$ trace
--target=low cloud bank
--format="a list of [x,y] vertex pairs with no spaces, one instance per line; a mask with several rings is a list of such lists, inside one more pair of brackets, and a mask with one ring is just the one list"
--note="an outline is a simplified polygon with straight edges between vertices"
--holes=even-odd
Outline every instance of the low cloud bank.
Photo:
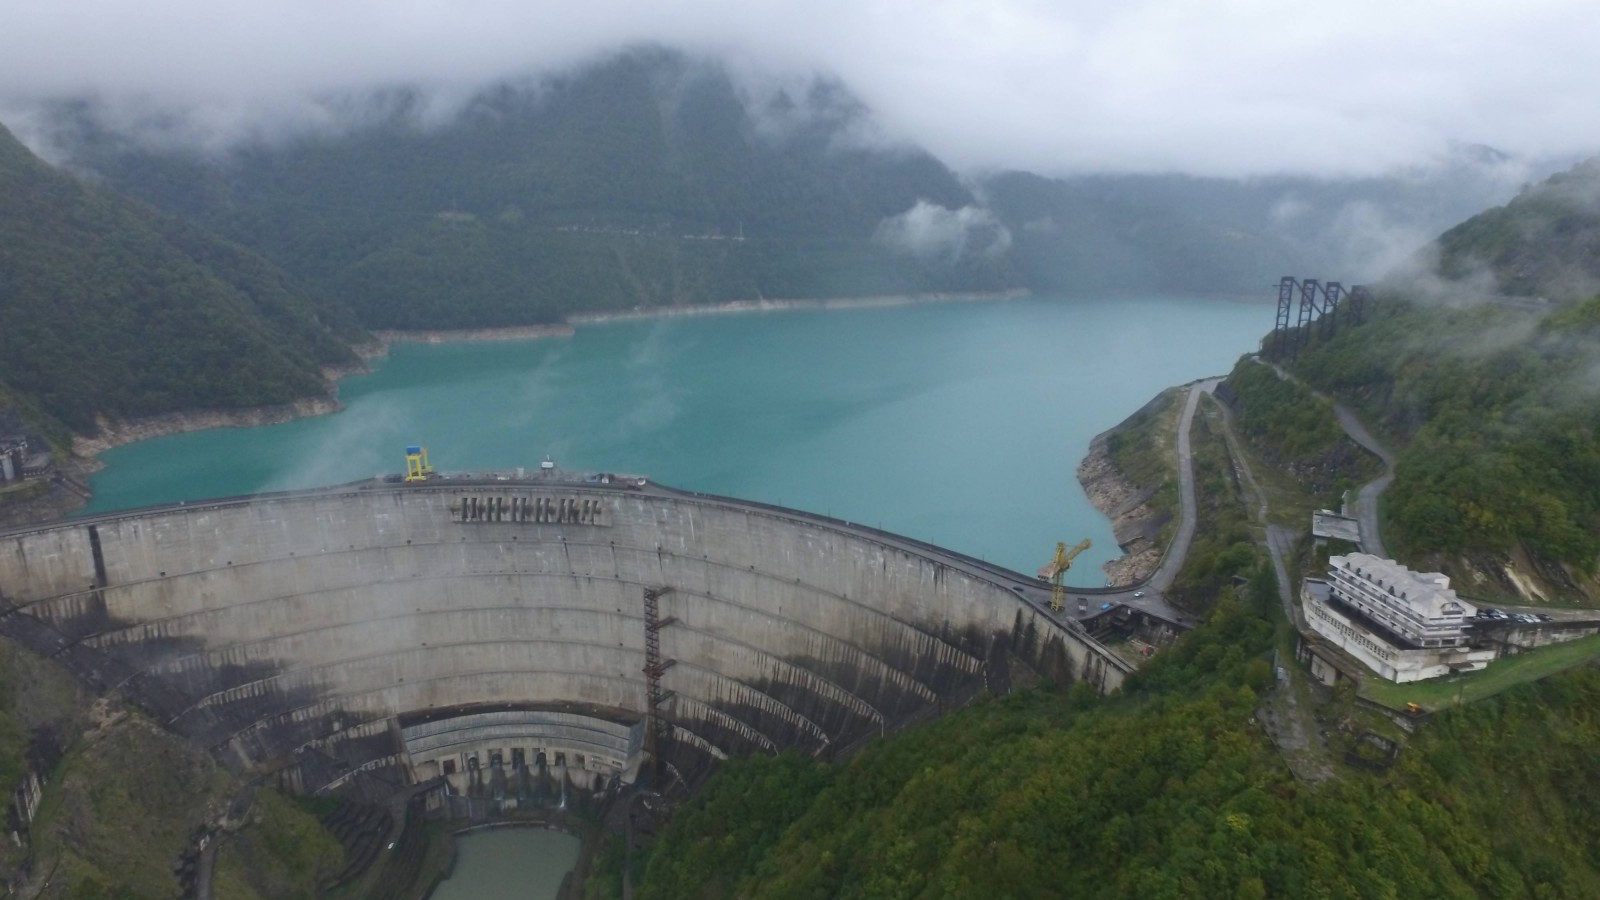
[[916,256],[919,260],[952,263],[970,255],[993,258],[1002,254],[1010,247],[1012,238],[1009,231],[989,210],[971,205],[953,210],[925,200],[920,200],[904,213],[884,219],[876,229],[875,240]]
[[45,102],[88,98],[143,119],[177,116],[212,143],[326,115],[322,98],[414,89],[441,105],[496,83],[560,73],[628,47],[653,43],[720,60],[745,70],[835,77],[859,97],[891,138],[915,143],[964,172],[1016,168],[1053,176],[1093,172],[1351,176],[1384,173],[1427,162],[1452,140],[1477,141],[1526,158],[1593,152],[1600,144],[1593,48],[1600,43],[1600,18],[1587,0],[1457,3],[1444,14],[1432,5],[1360,0],[1295,9],[1204,0],[1131,0],[1115,4],[1053,4],[1022,0],[852,3],[841,0],[699,0],[670,4],[599,0],[577,5],[506,0],[348,0],[335,4],[298,0],[226,6],[192,0],[56,0],[14,6],[0,31],[0,109],[16,113]]

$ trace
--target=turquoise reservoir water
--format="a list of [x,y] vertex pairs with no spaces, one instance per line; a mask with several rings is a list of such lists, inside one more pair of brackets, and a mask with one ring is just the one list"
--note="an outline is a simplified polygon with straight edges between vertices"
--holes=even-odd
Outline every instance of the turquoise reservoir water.
[[1036,299],[640,320],[581,327],[572,338],[434,345],[400,344],[370,373],[341,381],[342,413],[272,426],[204,431],[140,442],[104,453],[105,469],[93,478],[93,511],[344,482],[403,470],[405,444],[425,443],[436,468],[452,472],[533,467],[548,453],[565,469],[643,473],[672,486],[768,501],[878,526],[1030,572],[1047,561],[1057,541],[1094,540],[1075,567],[1078,583],[1099,583],[1099,565],[1117,554],[1108,523],[1087,501],[1074,475],[1092,437],[1124,419],[1165,387],[1225,372],[1273,326],[1272,305],[1167,297],[1116,299]]
[[478,831],[457,836],[457,859],[452,876],[439,884],[429,900],[555,900],[563,879],[577,861],[581,844],[576,836],[562,832],[530,827],[510,827]]

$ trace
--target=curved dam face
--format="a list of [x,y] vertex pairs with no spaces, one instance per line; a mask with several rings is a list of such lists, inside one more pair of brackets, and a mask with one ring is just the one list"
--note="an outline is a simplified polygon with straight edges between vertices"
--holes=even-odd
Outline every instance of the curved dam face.
[[1004,690],[1021,667],[1058,681],[1086,681],[1105,691],[1118,686],[1129,667],[1083,633],[1054,619],[1031,579],[879,532],[779,508],[658,489],[632,490],[583,483],[458,481],[408,485],[370,484],[137,511],[0,535],[0,631],[68,663],[97,688],[122,690],[167,725],[241,768],[275,773],[301,790],[329,790],[365,770],[401,783],[443,775],[460,787],[493,770],[548,769],[585,788],[631,777],[652,751],[688,780],[720,757],[793,748],[820,756],[840,755],[888,730],[959,704],[982,690]]

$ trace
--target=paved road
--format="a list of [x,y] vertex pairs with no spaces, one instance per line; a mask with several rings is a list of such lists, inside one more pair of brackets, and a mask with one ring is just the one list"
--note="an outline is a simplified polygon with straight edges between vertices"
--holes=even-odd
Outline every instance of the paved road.
[[[1361,551],[1386,559],[1391,558],[1382,542],[1379,524],[1379,499],[1394,479],[1395,458],[1389,450],[1377,441],[1353,412],[1332,398],[1306,385],[1313,394],[1332,403],[1339,424],[1352,441],[1377,456],[1383,464],[1383,473],[1360,487],[1355,504],[1355,516],[1361,524]],[[1252,357],[1257,362],[1273,369],[1281,379],[1301,381],[1274,363]]]
[[[1107,607],[1128,606],[1184,626],[1193,624],[1188,616],[1168,602],[1162,593],[1183,563],[1194,529],[1194,503],[1192,481],[1188,466],[1189,446],[1187,429],[1198,394],[1193,392],[1180,434],[1180,472],[1188,489],[1178,535],[1163,558],[1162,569],[1170,569],[1166,582],[1158,582],[1160,571],[1145,582],[1117,587],[1088,587],[1068,586],[1064,609],[1053,617],[1064,621],[1095,617]],[[652,482],[641,489],[644,494],[665,497],[692,497],[762,511],[773,511],[789,516],[819,520],[886,545],[925,555],[938,555],[944,563],[979,578],[1002,584],[1036,607],[1048,610],[1052,596],[1051,586],[1037,578],[945,548],[866,525],[758,502],[676,489]]]
[[1293,590],[1287,567],[1286,561],[1292,554],[1297,535],[1293,530],[1278,525],[1266,524],[1266,540],[1276,575],[1280,596],[1285,613],[1290,622],[1302,633],[1309,631],[1309,625],[1304,617],[1302,608]]
[[1233,412],[1224,404],[1222,410],[1224,438],[1228,445],[1238,478],[1247,496],[1246,501],[1254,506],[1256,519],[1265,531],[1265,544],[1272,562],[1284,612],[1289,621],[1304,630],[1306,625],[1299,605],[1295,599],[1286,561],[1292,554],[1297,535],[1292,529],[1270,523],[1267,495],[1256,479],[1233,429]]
[[199,855],[195,886],[195,897],[199,900],[213,900],[213,877],[215,858],[218,846],[218,841],[214,839],[208,839],[206,845]]
[[1193,419],[1201,394],[1213,392],[1222,379],[1215,378],[1192,384],[1178,424],[1176,445],[1178,460],[1180,507],[1179,525],[1158,567],[1146,584],[1162,593],[1170,589],[1185,561],[1196,529],[1196,502],[1190,437]]
[[[1289,671],[1288,682],[1265,696],[1257,715],[1264,729],[1278,747],[1286,763],[1297,778],[1314,785],[1333,777],[1326,740],[1318,737],[1320,729],[1305,693],[1307,687],[1302,670],[1297,666],[1282,666],[1279,671]],[[1255,478],[1233,428],[1232,411],[1223,405],[1223,432],[1241,484],[1255,510],[1255,518],[1264,530],[1264,542],[1273,566],[1281,604],[1288,621],[1302,634],[1311,633],[1290,579],[1287,563],[1299,534],[1295,529],[1270,523],[1270,508],[1266,493]]]
[[1382,543],[1379,525],[1379,498],[1394,480],[1394,455],[1377,441],[1351,411],[1336,402],[1334,406],[1336,415],[1341,426],[1352,440],[1380,458],[1385,468],[1379,477],[1365,484],[1359,489],[1355,511],[1361,527],[1361,548],[1363,552],[1384,558],[1391,558]]

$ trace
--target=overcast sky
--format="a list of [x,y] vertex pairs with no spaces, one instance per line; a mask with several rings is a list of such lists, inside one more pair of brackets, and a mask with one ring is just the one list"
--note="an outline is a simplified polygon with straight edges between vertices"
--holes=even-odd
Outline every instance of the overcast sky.
[[454,97],[490,81],[564,68],[627,45],[648,41],[729,58],[744,70],[775,74],[817,72],[840,77],[874,111],[885,133],[918,143],[961,170],[1014,167],[1054,174],[1090,171],[1182,171],[1200,174],[1367,174],[1438,158],[1450,140],[1485,144],[1524,157],[1600,152],[1600,11],[1594,0],[1324,0],[1315,4],[1286,0],[973,0],[693,0],[245,0],[11,0],[0,19],[0,120],[17,127],[30,103],[90,92],[121,108],[203,110],[201,121],[216,123],[280,122],[311,107],[305,98],[404,83]]

